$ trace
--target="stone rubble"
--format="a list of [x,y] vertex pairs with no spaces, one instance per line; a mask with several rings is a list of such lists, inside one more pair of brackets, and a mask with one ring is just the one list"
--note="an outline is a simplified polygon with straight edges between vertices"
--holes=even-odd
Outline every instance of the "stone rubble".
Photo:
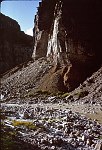
[[[100,124],[94,120],[95,121],[90,121],[92,120],[88,119],[83,115],[79,115],[79,113],[72,112],[71,109],[67,108],[55,108],[49,104],[49,105],[45,104],[44,107],[42,103],[38,103],[40,104],[27,104],[21,105],[17,104],[2,104],[1,106],[3,111],[7,112],[7,119],[3,122],[10,127],[12,127],[20,133],[20,137],[24,141],[33,145],[36,145],[39,149],[44,150],[101,150],[102,144],[102,128],[101,124]],[[23,121],[27,122],[28,121],[32,122],[33,124],[36,128],[35,130],[29,129],[23,127],[13,127],[12,120]],[[48,98],[53,100],[55,98]]]

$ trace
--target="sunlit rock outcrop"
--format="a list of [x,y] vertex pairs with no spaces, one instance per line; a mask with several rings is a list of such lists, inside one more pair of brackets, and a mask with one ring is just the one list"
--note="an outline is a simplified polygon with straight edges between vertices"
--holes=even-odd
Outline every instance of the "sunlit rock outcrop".
[[[102,63],[102,51],[101,53],[102,46],[101,41],[102,37],[102,24],[101,17],[102,11],[101,6],[102,8],[102,2],[99,0],[100,1],[92,0],[75,0],[77,1],[71,0],[41,0],[43,1],[39,3],[39,6],[37,14],[35,18],[34,37],[34,43],[33,59],[37,59],[41,57],[46,57],[51,61],[52,61],[56,68],[61,68],[65,71],[62,74],[63,82],[68,91],[72,90],[80,84],[89,75]],[[64,66],[65,69],[63,69]]]
[[33,41],[32,37],[27,35],[22,31],[20,29],[20,25],[14,20],[9,17],[6,16],[1,13],[0,14],[0,74],[2,74],[9,70],[18,65],[28,61],[31,60],[32,53],[33,49]]

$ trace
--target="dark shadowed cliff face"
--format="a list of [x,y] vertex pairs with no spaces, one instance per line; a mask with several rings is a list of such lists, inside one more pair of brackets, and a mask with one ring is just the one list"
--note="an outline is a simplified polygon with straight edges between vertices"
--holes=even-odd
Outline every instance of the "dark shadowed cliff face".
[[27,35],[23,32],[20,29],[20,27],[18,23],[14,20],[2,14],[0,14],[0,74],[1,74],[16,66],[20,64],[28,61],[31,60],[32,53],[33,49],[33,40],[31,36]]
[[39,6],[37,14],[35,18],[34,37],[34,45],[33,58],[37,59],[41,57],[48,57],[56,66],[57,69],[62,68],[61,79],[68,91],[72,90],[76,87],[89,75],[102,63],[102,43],[101,45],[102,37],[102,21],[101,17],[102,13],[102,4],[101,0],[66,0],[41,0],[43,1],[39,3]]

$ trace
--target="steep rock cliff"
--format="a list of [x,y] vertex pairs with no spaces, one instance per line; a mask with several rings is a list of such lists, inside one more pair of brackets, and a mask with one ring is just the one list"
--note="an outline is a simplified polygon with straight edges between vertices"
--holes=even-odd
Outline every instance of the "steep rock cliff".
[[[98,68],[102,62],[102,51],[101,53],[102,46],[101,42],[102,38],[102,22],[101,18],[102,10],[102,2],[99,0],[98,1],[94,0],[75,0],[77,1],[71,0],[41,0],[43,1],[39,3],[39,6],[38,11],[35,17],[34,38],[34,44],[33,59],[37,59],[41,57],[46,57],[51,61],[52,61],[55,67],[53,74],[51,71],[51,78],[52,82],[50,83],[53,83],[56,77],[56,72],[58,71],[60,75],[60,81],[63,81],[62,82],[59,86],[61,87],[63,82],[64,90],[70,91],[77,87],[80,83],[84,81],[87,76],[91,74],[94,70]],[[44,88],[45,86],[47,90],[48,89],[48,85],[46,84],[44,80]],[[58,79],[56,85],[60,83]],[[52,78],[52,74],[54,75],[53,80]],[[49,74],[48,76],[48,80],[49,80]]]
[[1,13],[0,14],[0,74],[2,74],[9,70],[10,69],[20,64],[28,61],[31,60],[32,53],[33,49],[33,38],[31,36],[27,35],[22,31],[20,29],[20,25],[14,20],[6,16]]

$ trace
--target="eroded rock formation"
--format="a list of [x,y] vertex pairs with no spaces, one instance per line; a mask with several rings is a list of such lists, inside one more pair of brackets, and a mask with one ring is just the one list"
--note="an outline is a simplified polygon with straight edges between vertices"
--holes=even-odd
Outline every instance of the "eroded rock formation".
[[[43,1],[39,3],[39,6],[37,14],[35,17],[34,38],[34,44],[33,59],[37,59],[41,57],[46,57],[51,61],[53,62],[56,67],[56,71],[61,69],[60,73],[61,79],[64,84],[65,88],[69,91],[73,90],[76,87],[82,82],[84,81],[86,77],[92,73],[102,62],[102,50],[101,52],[102,46],[101,42],[102,38],[102,23],[101,19],[102,9],[102,4],[101,0],[95,1],[97,0],[75,0],[77,1],[71,0],[41,0]],[[49,87],[45,85],[46,89]]]
[[0,74],[2,74],[12,68],[18,65],[28,61],[32,59],[31,58],[33,50],[33,40],[31,36],[27,35],[22,31],[20,29],[20,25],[14,20],[6,16],[1,13],[0,14]]

